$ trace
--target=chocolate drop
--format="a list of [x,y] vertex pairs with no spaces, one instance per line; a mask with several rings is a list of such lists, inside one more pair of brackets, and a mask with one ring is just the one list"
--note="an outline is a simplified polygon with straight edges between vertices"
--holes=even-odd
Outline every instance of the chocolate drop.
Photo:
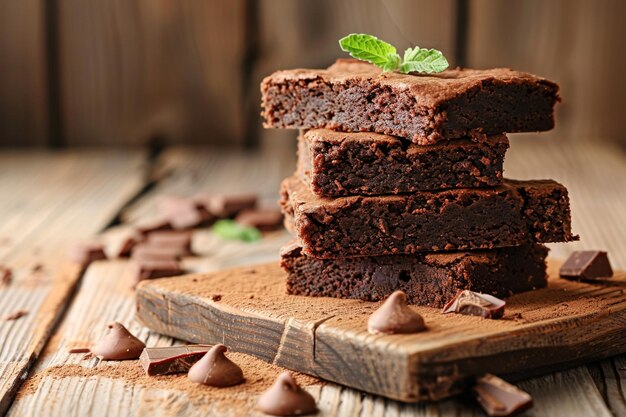
[[145,346],[143,342],[130,333],[122,324],[115,322],[108,325],[110,332],[99,341],[91,350],[93,354],[104,360],[127,360],[139,358]]
[[375,334],[379,333],[388,334],[399,334],[416,333],[426,330],[425,322],[421,316],[407,305],[406,294],[402,291],[394,291],[385,301],[370,317],[368,321],[368,332]]
[[243,373],[241,368],[225,356],[227,349],[226,345],[220,344],[214,346],[197,362],[189,369],[188,377],[191,381],[209,386],[222,387],[226,387],[236,385],[244,381]]
[[257,409],[266,414],[276,416],[295,416],[315,413],[317,410],[315,399],[306,391],[301,388],[290,373],[286,371],[279,375],[279,376],[273,385],[259,397],[257,404]]

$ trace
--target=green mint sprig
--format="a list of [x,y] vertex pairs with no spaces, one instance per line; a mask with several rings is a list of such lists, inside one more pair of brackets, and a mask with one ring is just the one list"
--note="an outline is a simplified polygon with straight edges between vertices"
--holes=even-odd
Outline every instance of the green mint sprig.
[[394,46],[371,35],[365,34],[351,34],[339,40],[339,43],[342,50],[349,53],[354,58],[369,62],[379,67],[385,72],[394,71],[398,71],[405,74],[410,73],[436,73],[444,71],[449,65],[442,52],[434,49],[428,49],[417,47],[406,49],[402,60]]
[[218,221],[212,226],[212,231],[218,236],[225,240],[239,240],[247,242],[253,242],[259,240],[262,236],[260,232],[256,227],[244,226],[231,219],[223,219]]

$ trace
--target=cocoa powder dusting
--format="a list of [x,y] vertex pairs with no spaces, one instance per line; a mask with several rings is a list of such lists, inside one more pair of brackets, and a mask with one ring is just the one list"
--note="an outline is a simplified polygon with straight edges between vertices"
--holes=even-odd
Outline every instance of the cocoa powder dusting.
[[[43,380],[61,380],[67,378],[106,378],[120,380],[127,386],[137,386],[149,390],[172,390],[185,395],[194,406],[211,405],[212,407],[221,404],[230,409],[235,408],[242,411],[234,414],[243,415],[253,407],[259,394],[268,389],[284,369],[241,353],[229,352],[228,357],[243,369],[245,380],[242,384],[225,388],[217,388],[194,383],[188,379],[186,374],[182,374],[159,376],[148,376],[137,360],[114,362],[99,362],[95,365],[90,363],[91,368],[84,366],[72,364],[52,367],[40,372],[36,373],[25,381],[16,399],[35,394]],[[304,387],[321,384],[320,380],[303,374],[293,373],[300,385]]]

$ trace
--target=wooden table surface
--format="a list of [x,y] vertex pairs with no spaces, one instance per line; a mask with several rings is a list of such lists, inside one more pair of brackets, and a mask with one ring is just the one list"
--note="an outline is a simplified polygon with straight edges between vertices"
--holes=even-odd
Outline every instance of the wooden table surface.
[[[126,364],[114,365],[106,373],[98,362],[67,353],[67,348],[99,338],[108,321],[121,321],[150,346],[165,346],[178,342],[147,330],[134,321],[134,294],[128,286],[128,263],[118,260],[93,263],[85,272],[65,260],[68,245],[100,233],[111,234],[113,230],[155,216],[155,201],[163,195],[190,195],[198,191],[257,191],[266,205],[276,201],[279,181],[294,171],[293,147],[285,146],[281,154],[267,153],[246,154],[220,150],[175,148],[166,150],[153,160],[140,150],[109,150],[50,152],[0,152],[0,265],[10,266],[14,273],[12,284],[0,286],[0,318],[22,309],[29,314],[15,321],[0,320],[0,413],[12,416],[91,416],[258,415],[253,411],[229,407],[229,401],[239,401],[245,393],[217,399],[189,400],[185,391],[169,386],[129,384],[124,375]],[[613,267],[626,269],[626,154],[610,145],[587,142],[571,145],[529,136],[513,138],[505,166],[508,178],[554,178],[569,187],[572,203],[574,231],[582,236],[580,243],[552,245],[552,257],[564,257],[574,249],[593,248],[608,250]],[[626,354],[596,363],[520,382],[520,386],[534,396],[535,406],[527,416],[599,416],[626,415]],[[437,403],[408,405],[372,396],[332,384],[317,384],[307,387],[317,397],[322,416],[479,416],[483,413],[468,401],[453,399]],[[278,248],[290,239],[285,232],[276,233],[256,244],[223,242],[204,229],[194,235],[194,244],[201,255],[185,264],[192,271],[206,271],[278,259]]]

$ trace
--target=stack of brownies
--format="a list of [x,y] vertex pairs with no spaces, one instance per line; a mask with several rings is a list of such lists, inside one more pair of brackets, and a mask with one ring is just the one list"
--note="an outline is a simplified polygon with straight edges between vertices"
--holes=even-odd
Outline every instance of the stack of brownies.
[[441,307],[463,289],[501,297],[546,286],[546,249],[541,243],[573,241],[567,188],[552,180],[522,181],[502,179],[503,161],[509,144],[504,132],[548,131],[554,125],[553,107],[559,100],[557,84],[538,77],[506,69],[481,70],[455,69],[432,75],[385,73],[371,64],[342,58],[326,70],[292,70],[275,72],[262,82],[263,112],[266,127],[301,129],[298,140],[298,167],[295,176],[285,179],[280,190],[286,225],[295,235],[295,242],[282,250],[282,265],[288,274],[287,288],[290,294],[381,300],[396,290],[403,290],[411,304]]

